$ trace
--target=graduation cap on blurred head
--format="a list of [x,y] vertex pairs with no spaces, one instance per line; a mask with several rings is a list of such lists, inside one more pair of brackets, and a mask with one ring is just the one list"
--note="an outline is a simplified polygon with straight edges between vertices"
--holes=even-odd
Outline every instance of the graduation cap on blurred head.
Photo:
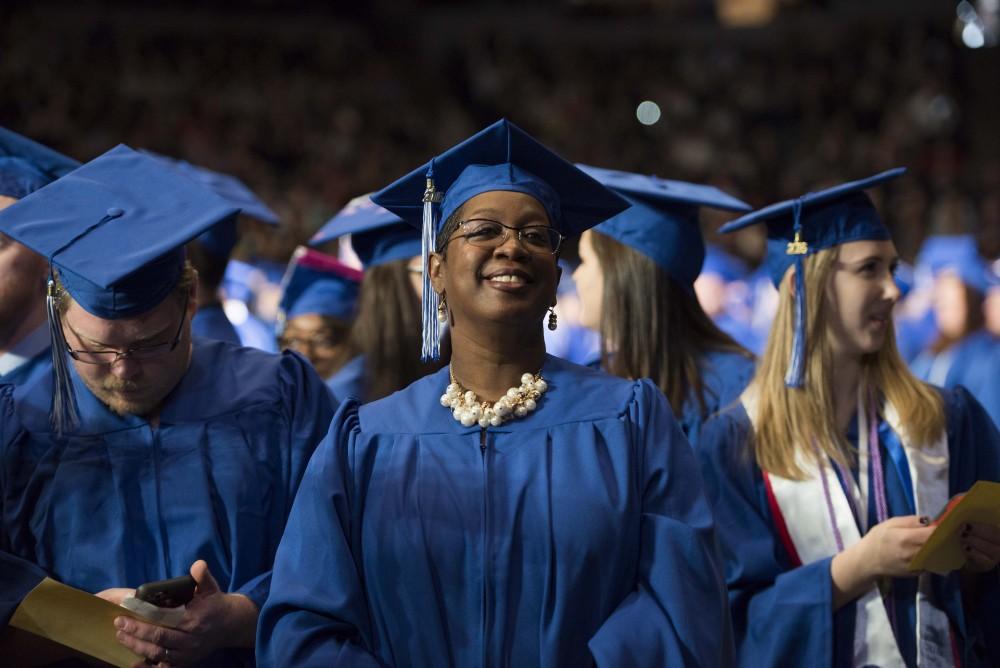
[[293,255],[282,283],[283,293],[279,308],[279,320],[281,329],[292,318],[305,314],[315,314],[334,317],[346,321],[354,317],[362,272],[347,266],[330,256],[315,250],[299,247]]
[[778,286],[789,267],[795,265],[795,328],[791,358],[785,381],[788,387],[802,387],[804,380],[805,354],[805,295],[803,261],[806,256],[823,249],[854,241],[891,239],[890,233],[864,190],[897,178],[906,172],[906,168],[895,168],[861,180],[845,183],[791,200],[774,204],[734,220],[720,228],[720,232],[727,233],[760,223],[767,224],[767,249],[766,264],[773,283]]
[[430,285],[428,257],[435,250],[436,236],[450,216],[472,197],[486,192],[505,191],[525,193],[539,201],[547,212],[552,226],[565,236],[578,234],[627,208],[628,203],[507,120],[502,119],[432,159],[372,196],[372,200],[421,231],[423,266],[423,300],[422,309],[423,331],[422,359],[436,359],[439,354],[440,323],[436,319],[437,297]]
[[[62,286],[83,309],[100,318],[113,320],[140,315],[159,305],[174,290],[183,274],[185,243],[212,226],[235,216],[240,210],[191,179],[122,144],[0,212],[0,231],[48,259],[51,271],[57,269]],[[50,272],[48,310],[56,381],[52,417],[58,431],[64,431],[76,422],[75,402],[66,364],[66,347],[55,302],[54,278]]]
[[324,225],[310,240],[310,245],[316,246],[347,235],[351,235],[351,246],[366,269],[397,260],[415,257],[421,254],[421,241],[420,232],[391,212],[372,202],[369,194],[354,199]]
[[596,226],[593,230],[611,237],[650,258],[681,286],[693,295],[693,284],[700,272],[705,258],[705,245],[699,226],[698,210],[704,206],[725,210],[745,212],[751,210],[751,206],[715,187],[582,165],[578,167],[607,187],[624,196],[632,206],[622,213]]
[[40,144],[5,128],[0,127],[0,195],[16,199],[22,198],[79,167],[80,163]]
[[[276,213],[269,208],[238,178],[194,165],[186,161],[168,157],[143,149],[141,152],[201,184],[227,202],[240,209],[241,214],[267,224],[276,226],[281,222]],[[196,238],[199,244],[209,252],[221,258],[228,258],[238,240],[237,221],[236,217],[231,217],[210,228]]]
[[975,238],[967,233],[958,235],[933,235],[926,238],[918,254],[917,264],[920,269],[927,270],[935,277],[943,272],[953,273],[965,284],[984,295],[995,281],[991,277],[989,268],[984,258],[980,255]]
[[749,270],[746,264],[739,258],[727,252],[717,245],[709,244],[706,247],[705,259],[703,263],[700,275],[714,275],[719,277],[726,283],[743,280],[747,277]]

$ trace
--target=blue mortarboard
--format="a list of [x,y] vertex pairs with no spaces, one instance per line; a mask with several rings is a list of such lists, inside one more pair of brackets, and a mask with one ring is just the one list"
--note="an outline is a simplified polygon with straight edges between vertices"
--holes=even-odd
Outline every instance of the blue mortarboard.
[[900,299],[904,298],[911,292],[915,285],[915,274],[914,267],[902,261],[897,264],[894,274],[894,278],[896,285],[900,292]]
[[593,230],[607,235],[647,256],[663,269],[681,286],[693,292],[693,283],[700,272],[705,255],[705,244],[699,227],[698,210],[703,206],[732,211],[751,211],[751,206],[715,187],[582,165],[578,167],[604,185],[625,197],[632,206],[622,213],[599,224]]
[[454,212],[472,197],[489,191],[505,191],[525,193],[537,199],[545,208],[553,226],[565,235],[577,234],[623,211],[629,205],[623,199],[556,154],[509,121],[502,119],[437,156],[372,196],[372,200],[422,231],[422,253],[424,260],[422,359],[438,358],[440,329],[436,318],[437,296],[431,289],[427,264],[429,256],[435,249],[436,234]]
[[347,266],[330,256],[315,250],[299,247],[294,253],[283,281],[283,293],[279,308],[279,319],[285,322],[297,316],[310,313],[350,320],[355,313],[362,272]]
[[953,272],[967,285],[984,294],[988,291],[992,283],[988,266],[984,258],[980,255],[976,241],[972,235],[962,234],[960,235],[933,235],[926,238],[918,254],[917,263],[920,268],[929,270],[934,277],[945,271]]
[[[280,218],[269,208],[238,178],[197,166],[185,161],[168,157],[143,149],[142,152],[202,184],[221,198],[239,209],[243,215],[270,225],[279,225]],[[237,222],[235,217],[231,217],[209,229],[197,237],[197,241],[208,251],[222,257],[228,257],[237,242]]]
[[742,260],[728,253],[718,246],[713,244],[708,244],[706,248],[705,260],[702,266],[701,274],[713,274],[718,276],[727,283],[745,279],[749,273],[749,268]]
[[[191,179],[122,144],[0,212],[0,231],[47,258],[51,266],[57,269],[64,288],[82,308],[103,319],[120,319],[144,313],[162,302],[176,286],[182,274],[184,260],[183,245],[209,227],[236,214],[239,210]],[[53,416],[60,428],[70,408],[63,402],[72,401],[65,357],[65,344],[55,308],[51,280],[48,302],[57,385]]]
[[0,195],[20,199],[79,167],[80,163],[40,144],[7,129],[0,127]]
[[736,219],[720,228],[720,232],[727,233],[760,223],[766,223],[768,237],[766,263],[772,281],[777,287],[790,266],[796,266],[796,282],[795,333],[792,356],[786,378],[786,386],[800,388],[804,380],[805,348],[805,292],[802,262],[805,256],[823,249],[854,241],[891,239],[890,233],[864,190],[896,178],[905,173],[906,168],[895,168],[861,180],[845,183],[791,200],[774,204]]
[[415,257],[421,254],[421,233],[392,213],[372,202],[368,194],[353,199],[312,237],[309,245],[319,245],[350,234],[352,247],[366,269],[392,261]]

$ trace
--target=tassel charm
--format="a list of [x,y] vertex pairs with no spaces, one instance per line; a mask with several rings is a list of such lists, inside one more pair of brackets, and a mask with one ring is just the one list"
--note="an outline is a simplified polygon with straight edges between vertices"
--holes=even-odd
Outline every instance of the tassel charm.
[[808,244],[804,241],[801,240],[801,233],[797,229],[795,232],[794,240],[788,243],[786,247],[786,255],[806,255],[808,252]]

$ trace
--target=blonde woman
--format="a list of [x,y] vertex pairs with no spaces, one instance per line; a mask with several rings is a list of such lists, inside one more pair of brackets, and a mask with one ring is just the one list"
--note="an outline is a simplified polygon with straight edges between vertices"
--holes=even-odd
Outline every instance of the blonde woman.
[[945,576],[911,572],[907,565],[932,532],[930,521],[954,494],[965,491],[978,480],[1000,480],[1000,436],[981,406],[962,388],[944,391],[917,380],[899,358],[890,314],[900,295],[892,274],[898,259],[888,232],[863,190],[903,174],[899,169],[766,208],[728,224],[723,232],[766,221],[769,235],[768,266],[780,293],[779,310],[759,369],[738,404],[705,423],[699,450],[710,498],[714,503],[737,641],[740,665],[880,666],[997,665],[1000,661],[1000,526],[967,524],[961,537],[966,566]]

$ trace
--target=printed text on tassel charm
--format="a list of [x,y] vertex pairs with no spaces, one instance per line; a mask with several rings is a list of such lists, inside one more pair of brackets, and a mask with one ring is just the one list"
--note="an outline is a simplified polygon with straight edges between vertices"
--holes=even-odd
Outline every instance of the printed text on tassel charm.
[[794,240],[788,243],[786,249],[786,255],[806,255],[808,252],[808,246],[807,242],[801,240],[800,233],[796,230]]

